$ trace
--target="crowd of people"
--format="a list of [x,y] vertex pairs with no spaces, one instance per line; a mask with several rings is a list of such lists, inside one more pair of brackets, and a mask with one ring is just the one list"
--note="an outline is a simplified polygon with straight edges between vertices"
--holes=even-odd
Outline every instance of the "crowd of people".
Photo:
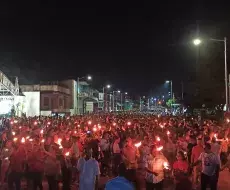
[[[203,120],[201,121],[194,117],[158,116],[147,114],[126,112],[122,113],[108,113],[94,114],[82,116],[50,117],[25,117],[1,118],[1,171],[0,176],[1,188],[6,187],[10,190],[14,189],[18,190],[22,189],[22,180],[26,185],[27,190],[43,189],[43,181],[47,179],[49,190],[57,190],[59,189],[68,190],[74,187],[83,190],[95,190],[100,188],[108,190],[122,189],[127,190],[140,189],[144,188],[148,190],[162,190],[165,183],[172,183],[173,189],[180,190],[187,190],[200,188],[204,190],[209,186],[212,190],[216,190],[220,171],[230,167],[229,146],[229,119],[221,123],[209,120]],[[99,183],[101,176],[109,176],[110,180],[102,187]]]

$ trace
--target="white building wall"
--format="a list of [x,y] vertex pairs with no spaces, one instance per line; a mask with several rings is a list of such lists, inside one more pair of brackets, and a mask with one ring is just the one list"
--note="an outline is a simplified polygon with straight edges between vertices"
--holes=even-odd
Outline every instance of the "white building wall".
[[32,117],[35,116],[39,116],[40,114],[40,92],[23,92],[23,93],[25,96],[25,111],[27,118],[28,116]]

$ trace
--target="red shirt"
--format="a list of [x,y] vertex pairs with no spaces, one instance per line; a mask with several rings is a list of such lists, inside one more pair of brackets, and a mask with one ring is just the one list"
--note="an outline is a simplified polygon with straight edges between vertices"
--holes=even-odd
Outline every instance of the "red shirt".
[[19,172],[23,172],[24,169],[23,164],[25,160],[26,156],[25,151],[20,150],[16,150],[18,151],[13,152],[11,156],[10,157],[10,167],[11,171]]
[[174,170],[178,170],[186,172],[188,172],[189,165],[188,164],[186,161],[180,160],[182,161],[178,161],[174,162],[173,167]]
[[44,156],[43,152],[39,151],[35,151],[37,152],[32,152],[28,154],[28,161],[29,171],[38,172],[43,172],[44,170]]

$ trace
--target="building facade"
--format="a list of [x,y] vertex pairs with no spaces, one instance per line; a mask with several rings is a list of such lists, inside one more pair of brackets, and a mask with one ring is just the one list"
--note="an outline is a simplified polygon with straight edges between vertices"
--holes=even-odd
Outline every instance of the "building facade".
[[29,116],[34,116],[34,114],[44,115],[48,116],[54,114],[70,114],[71,112],[71,93],[70,89],[66,86],[62,85],[57,82],[57,83],[52,82],[52,83],[43,84],[37,85],[21,85],[20,88],[24,94],[26,98],[26,102],[31,102],[26,104],[30,107],[28,107],[26,115]]

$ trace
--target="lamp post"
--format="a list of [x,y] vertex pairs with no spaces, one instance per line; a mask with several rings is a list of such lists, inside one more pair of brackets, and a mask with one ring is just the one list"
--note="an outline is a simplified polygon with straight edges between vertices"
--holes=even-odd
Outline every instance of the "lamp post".
[[[123,97],[122,94],[124,93],[121,93],[121,110],[123,110]],[[129,93],[126,92],[123,94],[127,95]]]
[[113,111],[115,111],[115,108],[114,110],[115,106],[115,93],[120,93],[120,90],[116,90],[118,91],[113,91]]
[[167,80],[166,83],[170,83],[171,88],[170,92],[171,90],[170,94],[171,92],[171,99],[173,99],[173,91],[172,80]]
[[88,75],[89,76],[82,77],[78,77],[77,80],[77,116],[79,113],[79,89],[80,85],[79,84],[80,80],[84,79],[91,80],[92,80],[92,76]]
[[[224,66],[225,70],[225,96],[226,106],[226,110],[228,110],[229,103],[228,98],[228,77],[227,62],[227,39],[225,36],[224,39],[214,39],[212,38],[208,40],[218,42],[223,42],[224,44],[224,52],[225,64],[225,68]],[[193,42],[195,46],[197,46],[201,44],[203,42],[199,39],[195,39]]]
[[105,96],[105,89],[110,89],[111,87],[111,85],[107,85],[103,87],[103,97],[104,95],[103,100],[103,111],[107,111],[107,92]]

